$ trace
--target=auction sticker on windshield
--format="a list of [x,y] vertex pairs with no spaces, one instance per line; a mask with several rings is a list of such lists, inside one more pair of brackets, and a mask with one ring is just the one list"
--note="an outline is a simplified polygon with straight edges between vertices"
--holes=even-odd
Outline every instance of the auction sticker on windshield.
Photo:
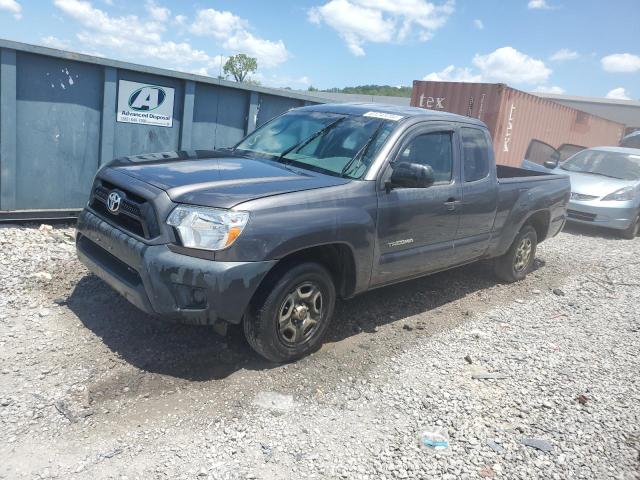
[[362,116],[367,117],[378,118],[387,120],[396,121],[397,121],[403,118],[403,116],[401,115],[379,112],[377,112],[371,111],[366,113]]
[[117,122],[144,124],[165,127],[172,127],[173,121],[174,95],[174,88],[135,82],[120,79],[118,89],[118,99]]

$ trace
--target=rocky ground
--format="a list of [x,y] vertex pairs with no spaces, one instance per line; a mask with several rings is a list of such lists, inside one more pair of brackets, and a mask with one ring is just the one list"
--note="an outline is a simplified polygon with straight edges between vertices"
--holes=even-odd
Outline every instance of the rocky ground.
[[[207,328],[159,323],[134,309],[75,260],[72,227],[62,225],[51,228],[0,226],[0,478],[196,478],[227,479],[372,478],[640,479],[640,268],[640,241],[620,240],[604,232],[574,228],[539,246],[535,271],[524,281],[510,286],[497,283],[486,264],[478,264],[372,292],[340,304],[327,344],[317,353],[294,364],[279,366],[266,363],[250,351],[237,330],[222,338]],[[426,431],[449,440],[442,451],[419,446]]]

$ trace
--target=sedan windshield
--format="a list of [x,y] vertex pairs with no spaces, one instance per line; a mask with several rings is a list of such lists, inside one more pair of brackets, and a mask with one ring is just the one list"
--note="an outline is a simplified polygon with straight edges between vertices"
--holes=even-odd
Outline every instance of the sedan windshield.
[[292,111],[273,120],[257,130],[236,145],[235,150],[269,156],[280,162],[325,173],[352,178],[360,178],[367,170],[373,158],[394,127],[395,122],[376,117],[344,115],[323,112],[303,111]]
[[640,180],[640,155],[617,152],[598,150],[583,150],[572,157],[562,164],[561,168],[567,171],[585,173],[604,176],[624,180]]

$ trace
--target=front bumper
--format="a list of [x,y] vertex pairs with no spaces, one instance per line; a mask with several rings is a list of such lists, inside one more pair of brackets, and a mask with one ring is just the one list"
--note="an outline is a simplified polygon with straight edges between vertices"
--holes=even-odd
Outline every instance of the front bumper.
[[276,261],[250,262],[220,262],[192,257],[171,251],[167,245],[148,245],[133,238],[85,209],[78,218],[76,243],[78,257],[89,269],[141,310],[155,316],[186,323],[212,324],[219,320],[235,323],[240,322],[253,295],[263,279]]
[[638,213],[638,208],[630,202],[604,202],[600,200],[586,201],[577,201],[571,200],[569,204],[567,212],[567,220],[571,222],[586,224],[621,230],[627,229],[637,217]]

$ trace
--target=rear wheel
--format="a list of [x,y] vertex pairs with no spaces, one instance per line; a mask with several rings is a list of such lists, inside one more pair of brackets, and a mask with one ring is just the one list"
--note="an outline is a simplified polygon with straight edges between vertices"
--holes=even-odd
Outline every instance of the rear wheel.
[[636,217],[635,221],[626,229],[622,231],[621,230],[621,234],[622,238],[628,239],[630,240],[635,238],[638,234],[640,230],[640,217]]
[[506,254],[498,258],[495,262],[495,272],[500,279],[507,282],[515,282],[524,279],[532,269],[536,251],[537,243],[537,235],[535,229],[530,225],[525,225],[520,231]]
[[336,296],[334,283],[328,271],[318,263],[304,263],[293,267],[283,273],[274,283],[270,282],[268,290],[259,292],[243,322],[245,335],[252,348],[263,357],[274,362],[288,362],[304,356],[319,347],[329,325],[334,309]]

